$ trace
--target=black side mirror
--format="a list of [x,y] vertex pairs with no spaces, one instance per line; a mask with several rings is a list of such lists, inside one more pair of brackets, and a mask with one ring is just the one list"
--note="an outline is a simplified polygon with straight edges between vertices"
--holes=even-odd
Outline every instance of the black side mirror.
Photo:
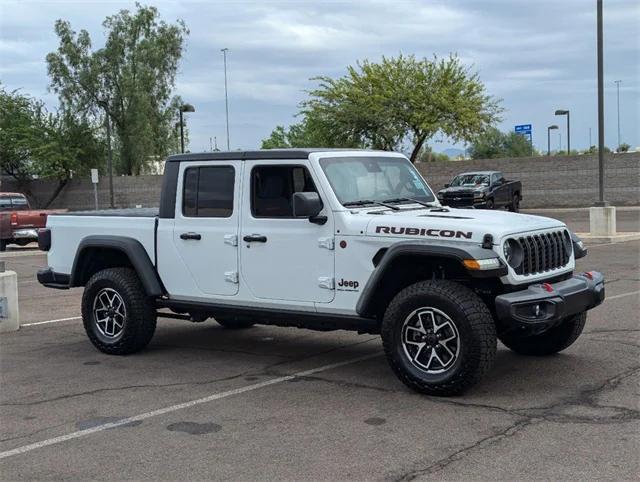
[[450,186],[450,184],[449,183],[445,183],[444,186],[444,188],[449,188]]
[[323,207],[322,202],[317,192],[297,192],[293,194],[293,213],[295,217],[306,217],[312,222],[317,219],[319,214]]

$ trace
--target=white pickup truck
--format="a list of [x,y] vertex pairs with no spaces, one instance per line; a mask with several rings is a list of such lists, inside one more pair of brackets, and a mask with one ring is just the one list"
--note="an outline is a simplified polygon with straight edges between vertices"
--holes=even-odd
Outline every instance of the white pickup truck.
[[83,286],[82,315],[88,337],[101,352],[122,355],[141,350],[152,340],[158,316],[200,321],[212,317],[225,328],[246,328],[258,323],[326,330],[341,329],[380,334],[390,366],[404,383],[423,394],[448,395],[461,393],[477,382],[493,363],[498,339],[515,352],[528,355],[548,355],[565,349],[579,337],[586,320],[586,312],[604,300],[604,277],[596,271],[574,274],[575,259],[587,254],[580,240],[558,220],[514,213],[442,207],[413,165],[400,153],[360,150],[296,149],[173,155],[166,162],[159,210],[122,210],[70,213],[50,216],[39,237],[40,248],[48,252],[48,268],[38,272],[38,280],[46,286],[64,289]]

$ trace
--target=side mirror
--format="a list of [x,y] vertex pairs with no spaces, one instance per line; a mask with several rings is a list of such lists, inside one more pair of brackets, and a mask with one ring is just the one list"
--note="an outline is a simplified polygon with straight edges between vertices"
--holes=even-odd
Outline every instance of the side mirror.
[[444,188],[449,188],[450,186],[450,184],[449,183],[445,183],[444,186]]
[[317,192],[297,192],[293,194],[293,213],[295,217],[305,217],[311,220],[319,214],[323,207],[322,202]]

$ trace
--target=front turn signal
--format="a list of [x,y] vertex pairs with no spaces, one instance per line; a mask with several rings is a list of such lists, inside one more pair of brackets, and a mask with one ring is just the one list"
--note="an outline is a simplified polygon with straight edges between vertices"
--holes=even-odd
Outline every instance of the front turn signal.
[[478,260],[474,259],[467,259],[463,260],[463,264],[467,269],[472,270],[485,270],[496,269],[500,267],[500,263],[499,259],[495,258],[490,258],[488,259],[482,259]]

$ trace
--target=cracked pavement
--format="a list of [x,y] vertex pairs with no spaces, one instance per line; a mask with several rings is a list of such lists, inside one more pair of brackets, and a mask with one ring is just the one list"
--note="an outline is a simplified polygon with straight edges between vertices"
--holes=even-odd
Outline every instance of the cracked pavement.
[[[590,312],[585,332],[573,346],[557,356],[538,358],[517,356],[500,344],[494,368],[475,389],[461,397],[443,399],[414,394],[393,376],[383,357],[379,337],[341,332],[321,333],[291,328],[261,327],[235,332],[223,330],[212,321],[195,324],[174,320],[160,320],[154,340],[146,351],[127,357],[111,357],[97,352],[86,339],[80,319],[22,328],[18,333],[0,334],[0,452],[114,422],[151,411],[335,363],[378,353],[374,358],[286,380],[276,384],[119,426],[0,460],[1,480],[44,479],[264,480],[351,479],[361,480],[576,479],[637,480],[640,474],[640,305],[639,242],[592,246],[588,258],[579,261],[578,269],[596,269],[606,273],[608,302]],[[61,291],[44,289],[35,282],[35,270],[47,262],[41,254],[2,258],[19,274],[21,315],[24,323],[78,316],[81,290]],[[569,225],[585,222],[580,212],[566,214]]]

